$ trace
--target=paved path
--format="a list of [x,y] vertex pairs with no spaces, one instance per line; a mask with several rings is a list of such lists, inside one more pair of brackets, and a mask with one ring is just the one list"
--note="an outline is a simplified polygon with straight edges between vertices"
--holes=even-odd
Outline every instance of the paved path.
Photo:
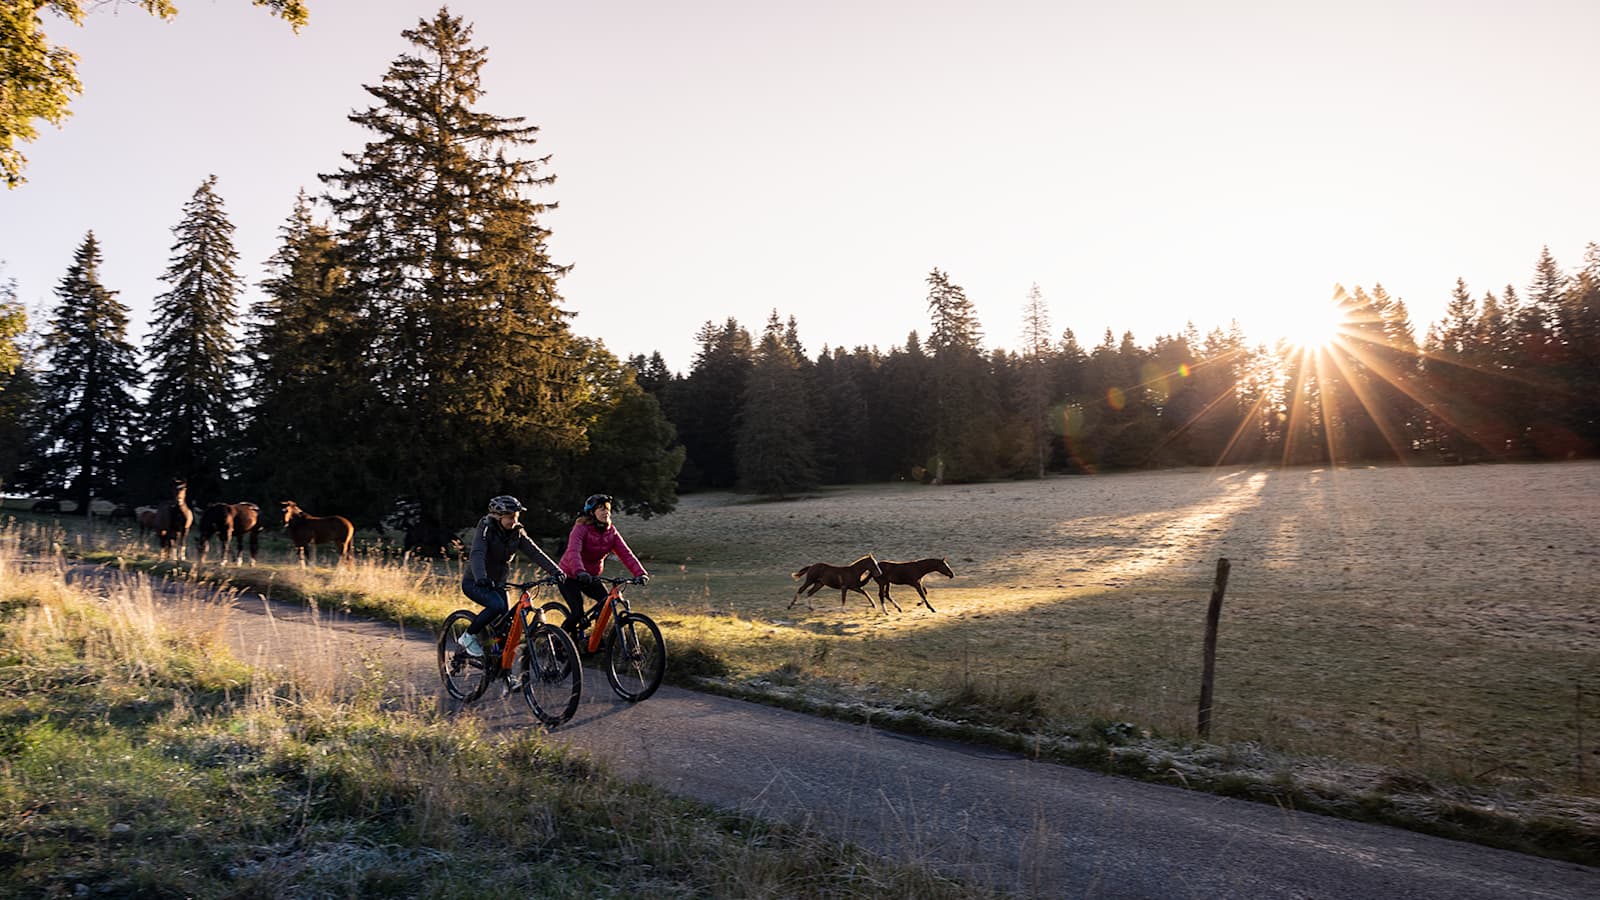
[[[981,748],[901,735],[666,686],[647,702],[631,705],[614,696],[601,671],[590,668],[579,713],[551,737],[595,756],[613,769],[697,800],[765,817],[804,823],[894,857],[913,860],[958,877],[1029,897],[1142,898],[1438,898],[1444,900],[1527,898],[1600,898],[1600,869],[1565,863],[1089,772]],[[390,694],[447,700],[439,686],[431,634],[337,615],[317,617],[301,607],[246,598],[236,601],[222,624],[235,651],[248,662],[295,664],[300,671],[331,670],[330,660],[381,671]],[[493,686],[483,699],[462,711],[501,727],[534,727],[520,694],[501,699]]]

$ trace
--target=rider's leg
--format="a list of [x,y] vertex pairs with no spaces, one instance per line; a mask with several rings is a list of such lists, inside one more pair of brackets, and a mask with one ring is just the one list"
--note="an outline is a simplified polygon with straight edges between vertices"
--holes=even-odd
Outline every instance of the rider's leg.
[[561,589],[563,601],[571,612],[564,628],[576,638],[585,614],[586,605],[583,598],[586,595],[598,601],[604,600],[609,592],[603,584],[596,582],[581,584],[574,578],[567,578],[562,582]]
[[483,607],[476,615],[467,629],[466,636],[475,642],[480,643],[485,631],[490,623],[505,613],[508,608],[507,596],[503,590],[495,587],[481,587],[465,579],[462,585],[462,591],[467,597]]

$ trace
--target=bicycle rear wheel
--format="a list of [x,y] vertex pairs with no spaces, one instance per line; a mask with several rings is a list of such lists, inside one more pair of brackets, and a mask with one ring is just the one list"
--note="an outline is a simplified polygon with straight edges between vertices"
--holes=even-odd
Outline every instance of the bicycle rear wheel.
[[620,697],[631,702],[638,702],[651,696],[661,684],[665,672],[666,653],[660,629],[654,621],[644,614],[631,612],[619,618],[611,635],[606,654],[605,672],[612,688]]
[[526,631],[519,669],[524,698],[536,718],[546,726],[554,727],[567,721],[575,714],[581,698],[583,679],[577,647],[569,635],[559,627],[546,623]]
[[447,617],[439,635],[437,652],[439,669],[446,691],[452,698],[462,701],[471,701],[481,696],[488,684],[487,661],[485,657],[472,657],[461,647],[460,636],[467,631],[475,615],[467,610],[457,610]]

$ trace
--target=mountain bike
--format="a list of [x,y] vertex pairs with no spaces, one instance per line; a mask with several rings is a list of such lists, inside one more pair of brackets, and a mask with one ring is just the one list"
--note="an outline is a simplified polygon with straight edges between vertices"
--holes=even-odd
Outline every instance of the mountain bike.
[[[666,652],[660,629],[649,616],[631,610],[623,591],[624,586],[642,583],[636,578],[613,578],[594,576],[597,581],[611,586],[607,598],[584,615],[577,629],[580,648],[591,654],[599,654],[609,683],[618,696],[630,702],[637,702],[648,698],[659,688],[665,672]],[[543,611],[563,623],[571,620],[571,611],[563,602],[553,601],[543,605]]]
[[580,703],[582,688],[582,670],[578,647],[564,630],[547,620],[544,609],[534,603],[534,592],[560,583],[549,577],[525,583],[506,583],[500,588],[520,590],[520,598],[490,624],[482,640],[483,656],[471,656],[462,647],[459,640],[477,614],[467,609],[455,610],[446,619],[439,633],[437,654],[440,674],[449,696],[464,702],[470,702],[482,695],[492,680],[503,679],[508,693],[519,688],[537,720],[551,728],[570,720]]

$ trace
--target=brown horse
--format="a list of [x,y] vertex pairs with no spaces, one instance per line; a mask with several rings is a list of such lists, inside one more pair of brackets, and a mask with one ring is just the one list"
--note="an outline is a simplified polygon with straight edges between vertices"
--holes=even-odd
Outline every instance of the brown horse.
[[193,522],[193,514],[186,502],[187,481],[177,477],[173,481],[173,496],[161,501],[156,508],[155,525],[159,540],[161,558],[166,558],[169,553],[176,559],[186,559],[185,537]]
[[953,572],[944,558],[925,558],[909,562],[883,561],[879,563],[881,573],[875,577],[879,588],[879,606],[892,602],[898,611],[903,611],[897,602],[893,601],[889,593],[889,584],[911,585],[919,594],[921,603],[928,606],[930,612],[936,612],[927,598],[927,593],[921,583],[922,578],[932,572],[937,572],[953,579]]
[[823,587],[838,588],[841,592],[841,606],[845,605],[848,591],[860,593],[866,598],[870,607],[874,606],[872,598],[862,588],[868,579],[881,575],[877,561],[869,554],[846,566],[836,566],[825,563],[814,563],[795,571],[791,577],[803,580],[788,608],[792,608],[804,591],[808,599],[808,608],[812,608],[809,598]]
[[147,534],[157,532],[158,528],[156,515],[158,507],[150,506],[141,506],[136,508],[135,515],[141,541]]
[[244,562],[246,536],[248,535],[250,563],[254,565],[257,559],[260,532],[263,526],[257,505],[248,501],[233,504],[217,503],[210,504],[202,513],[199,519],[195,539],[198,561],[204,561],[210,538],[214,535],[218,537],[223,566],[228,564],[228,547],[230,540],[235,543],[236,557],[241,566]]
[[295,545],[302,566],[306,565],[306,545],[312,545],[313,563],[315,558],[315,544],[323,543],[336,545],[339,549],[339,560],[341,564],[349,558],[354,529],[353,524],[343,516],[311,516],[301,509],[294,500],[281,501],[284,527],[291,541]]

